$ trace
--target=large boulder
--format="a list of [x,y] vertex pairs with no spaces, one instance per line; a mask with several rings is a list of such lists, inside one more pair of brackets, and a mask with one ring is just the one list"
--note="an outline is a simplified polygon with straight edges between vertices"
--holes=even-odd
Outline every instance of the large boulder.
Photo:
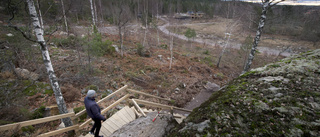
[[15,68],[15,71],[18,76],[24,79],[27,79],[35,81],[39,79],[39,74],[32,72],[28,71],[27,69]]
[[152,112],[147,114],[147,117],[143,117],[139,118],[138,119],[133,121],[119,129],[110,136],[111,137],[130,137],[128,136],[137,137],[160,137],[165,136],[168,131],[173,128],[177,125],[177,123],[171,114],[160,114],[153,123],[152,121],[157,114],[156,112]]
[[320,49],[287,58],[275,63],[269,64],[264,67],[252,70],[231,81],[228,85],[218,91],[213,93],[209,100],[205,102],[191,113],[180,127],[173,130],[169,136],[320,136],[320,58]]

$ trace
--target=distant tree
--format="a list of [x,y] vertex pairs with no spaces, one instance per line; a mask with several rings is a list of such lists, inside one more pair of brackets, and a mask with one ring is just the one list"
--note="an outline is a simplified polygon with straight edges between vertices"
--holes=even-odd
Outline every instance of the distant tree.
[[266,18],[267,10],[273,6],[285,0],[278,1],[272,0],[262,0],[262,11],[261,16],[259,22],[258,28],[256,34],[252,47],[251,51],[247,60],[246,64],[242,73],[244,73],[248,71],[251,65],[254,58],[255,54],[258,44],[259,43],[263,28],[264,27]]
[[65,26],[65,31],[66,29],[67,34],[69,34],[68,26],[67,19],[65,11],[65,9],[64,5],[63,0],[61,0],[61,5],[63,13],[64,22]]
[[[184,35],[188,38],[188,40],[189,42],[192,37],[193,39],[193,41],[195,36],[196,38],[196,33],[194,29],[192,29],[188,28]],[[190,43],[192,48],[192,41]]]

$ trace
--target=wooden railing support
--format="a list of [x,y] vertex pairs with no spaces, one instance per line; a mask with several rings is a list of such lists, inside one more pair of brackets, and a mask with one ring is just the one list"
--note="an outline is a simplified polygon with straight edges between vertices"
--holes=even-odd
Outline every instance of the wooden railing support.
[[73,126],[67,127],[57,130],[53,131],[38,135],[38,137],[45,137],[52,136],[66,132],[73,130],[75,130],[79,129],[79,125],[75,125]]
[[56,120],[69,117],[73,117],[75,116],[74,112],[69,113],[65,114],[64,114],[53,116],[43,118],[32,120],[20,122],[12,124],[8,124],[6,125],[0,126],[0,131],[11,130],[15,129],[18,126],[22,127],[38,124],[47,122]]
[[169,101],[173,101],[170,99],[163,98],[156,96],[150,94],[135,90],[131,89],[127,89],[127,91],[134,93],[140,94],[143,95],[150,97],[156,98],[162,100]]
[[138,105],[134,99],[131,99],[131,100],[136,107],[142,114],[145,118],[146,116],[146,115],[142,110],[139,105]]
[[172,106],[170,106],[157,103],[147,101],[143,100],[135,99],[135,101],[139,104],[143,104],[148,106],[157,107],[165,109],[169,109],[170,111],[171,107],[174,108],[172,109],[188,112],[192,112],[192,110],[185,109]]
[[[128,98],[130,95],[128,94],[124,96],[109,106],[101,111],[101,114],[107,113],[106,112],[120,103],[124,100]],[[81,129],[92,121],[92,119],[88,119],[88,120],[81,124],[79,127]]]
[[[109,95],[102,99],[97,102],[97,104],[99,104],[106,100],[110,98],[116,94],[121,92],[127,89],[129,87],[126,85],[122,87]],[[86,109],[85,109],[81,111],[76,114],[76,117],[78,117],[85,113],[86,113]]]

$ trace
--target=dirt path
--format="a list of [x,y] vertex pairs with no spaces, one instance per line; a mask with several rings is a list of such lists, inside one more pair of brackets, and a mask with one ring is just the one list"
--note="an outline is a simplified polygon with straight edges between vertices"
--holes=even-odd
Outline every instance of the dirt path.
[[[171,35],[175,37],[183,40],[188,41],[188,38],[186,36],[170,32],[167,28],[169,26],[174,26],[169,24],[171,23],[162,17],[158,17],[165,22],[167,23],[163,25],[158,27],[159,29],[159,30],[168,35]],[[259,52],[264,53],[270,55],[274,55],[276,56],[280,54],[281,55],[287,57],[292,55],[293,54],[285,51],[285,52],[276,49],[272,49],[267,47],[258,47]],[[193,40],[190,41],[196,42],[202,44],[204,44],[214,46],[222,46],[218,44],[216,44],[216,40],[209,40],[207,39],[205,40],[201,38],[196,38]],[[230,41],[228,46],[231,48],[236,49],[240,49],[241,45],[240,43],[231,42]],[[210,23],[205,23],[208,24]]]
[[[220,88],[221,87],[214,83],[213,84],[217,86],[213,87],[212,87],[208,90],[206,90],[202,91],[198,94],[189,102],[188,102],[184,108],[187,109],[192,110],[198,107],[204,102],[208,100],[212,94],[213,93],[219,90]],[[174,111],[175,113],[179,113],[184,115],[188,115],[189,114],[188,112],[180,111]]]

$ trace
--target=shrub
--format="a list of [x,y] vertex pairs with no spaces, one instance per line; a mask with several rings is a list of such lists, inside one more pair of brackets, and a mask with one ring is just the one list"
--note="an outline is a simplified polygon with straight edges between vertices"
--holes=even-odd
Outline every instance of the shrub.
[[[73,109],[75,113],[77,113],[85,109],[85,107],[83,106],[79,106],[81,107],[77,107]],[[84,114],[79,117],[80,119],[80,121],[78,122],[80,122],[84,121],[87,117],[87,113]]]
[[32,119],[34,119],[43,118],[44,116],[45,110],[45,106],[40,106],[39,108],[34,111],[32,115]]
[[144,49],[143,45],[139,43],[138,45],[137,43],[137,54],[141,56],[144,56],[144,51],[143,51]]

